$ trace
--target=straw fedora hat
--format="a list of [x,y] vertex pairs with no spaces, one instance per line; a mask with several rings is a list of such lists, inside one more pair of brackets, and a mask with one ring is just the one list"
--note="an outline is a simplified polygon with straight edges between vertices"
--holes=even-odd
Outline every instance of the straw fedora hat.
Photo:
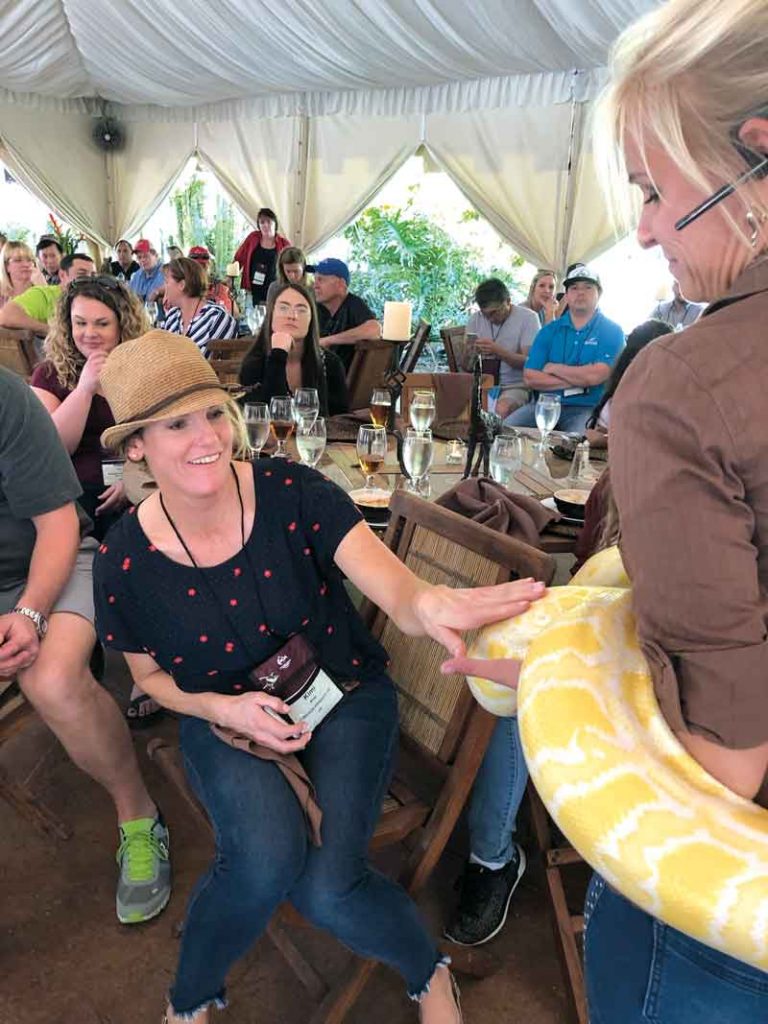
[[140,428],[158,421],[203,409],[229,400],[230,396],[222,387],[214,370],[195,343],[188,338],[160,330],[152,330],[142,336],[119,345],[110,353],[100,376],[101,389],[115,420],[115,425],[102,432],[101,440],[103,447],[116,448],[120,442]]

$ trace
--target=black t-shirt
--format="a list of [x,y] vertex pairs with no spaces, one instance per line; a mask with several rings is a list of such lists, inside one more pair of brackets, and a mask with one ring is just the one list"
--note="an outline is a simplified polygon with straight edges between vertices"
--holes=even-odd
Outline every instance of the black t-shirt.
[[37,535],[32,518],[55,510],[75,500],[82,492],[70,458],[64,448],[52,419],[42,403],[21,378],[6,369],[0,368],[0,591],[13,589],[26,580]]
[[275,280],[276,273],[277,251],[276,247],[265,248],[260,245],[254,249],[251,258],[249,273],[253,302],[257,304],[266,303],[267,292],[271,282]]
[[127,269],[123,268],[119,261],[114,260],[110,264],[110,273],[118,279],[118,280],[129,281],[133,274],[140,269],[140,265],[135,260],[130,263]]
[[272,459],[253,463],[256,513],[253,529],[243,549],[221,565],[201,570],[171,561],[148,541],[132,508],[109,532],[93,565],[97,631],[104,645],[123,651],[148,653],[187,692],[215,691],[232,695],[248,688],[247,672],[277,652],[291,634],[303,633],[318,654],[320,663],[338,680],[381,678],[387,659],[386,652],[370,635],[350,601],[333,558],[339,543],[362,517],[345,493],[321,474],[290,460]]
[[[375,320],[376,316],[364,300],[360,297],[349,292],[336,312],[332,315],[321,303],[317,304],[319,333],[321,337],[338,334],[358,326],[370,320]],[[335,345],[332,350],[338,355],[347,369],[354,353],[354,345]]]

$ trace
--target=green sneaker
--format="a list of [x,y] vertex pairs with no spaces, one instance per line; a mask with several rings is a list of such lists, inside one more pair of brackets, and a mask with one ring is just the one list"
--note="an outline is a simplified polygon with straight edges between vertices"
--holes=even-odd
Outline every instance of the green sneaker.
[[171,889],[169,850],[169,833],[160,813],[156,819],[144,818],[127,821],[119,825],[121,841],[116,857],[120,870],[117,889],[116,905],[118,921],[127,924],[144,922],[158,915],[169,901]]

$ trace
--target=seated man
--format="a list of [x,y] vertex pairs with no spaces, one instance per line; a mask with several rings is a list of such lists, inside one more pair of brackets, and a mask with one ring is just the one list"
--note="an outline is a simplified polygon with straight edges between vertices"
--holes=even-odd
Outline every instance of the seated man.
[[[513,305],[507,286],[500,279],[492,278],[481,283],[476,289],[475,300],[480,310],[469,317],[466,330],[476,335],[475,350],[483,356],[492,356],[500,359],[499,383],[501,391],[498,397],[495,410],[502,418],[528,402],[529,394],[523,382],[523,369],[527,354],[540,327],[538,316],[532,310]],[[466,353],[473,363],[475,356],[471,353]]]
[[55,237],[48,235],[44,235],[39,240],[36,247],[36,253],[39,267],[48,285],[60,284],[59,274],[60,263],[64,254],[61,245]]
[[157,251],[148,239],[140,239],[133,250],[141,268],[130,276],[129,286],[139,297],[143,303],[150,301],[154,302],[163,297],[165,284],[165,280],[162,266],[159,261]]
[[32,286],[0,309],[0,327],[30,330],[41,335],[46,335],[58,301],[63,291],[71,281],[77,278],[94,275],[95,271],[93,259],[85,253],[77,253],[64,256],[61,260],[59,270],[59,284]]
[[116,259],[107,261],[103,272],[114,276],[119,280],[129,282],[134,273],[140,271],[140,266],[133,258],[133,248],[130,243],[125,239],[119,239],[115,246],[115,251]]
[[697,303],[689,302],[681,292],[678,282],[673,280],[673,300],[659,302],[651,313],[651,319],[660,320],[675,330],[680,330],[696,322],[706,308],[706,303]]
[[[598,275],[584,264],[575,264],[564,281],[568,310],[563,316],[540,329],[529,352],[523,372],[524,383],[534,391],[557,394],[561,402],[561,412],[556,428],[582,434],[590,413],[601,397],[612,366],[624,343],[624,335],[621,327],[597,310],[602,288]],[[505,418],[504,425],[535,427],[535,398]]]
[[338,259],[328,258],[319,262],[315,268],[314,289],[318,310],[318,319],[322,348],[331,347],[340,358],[347,370],[352,359],[355,342],[365,339],[377,339],[381,337],[381,327],[374,314],[363,299],[348,290],[350,274],[347,264]]
[[120,835],[117,913],[122,923],[137,923],[157,915],[169,900],[170,886],[167,830],[142,780],[126,723],[112,697],[94,679],[88,666],[95,642],[92,563],[97,544],[90,536],[81,540],[75,501],[81,490],[71,462],[44,407],[21,378],[0,367],[0,678],[16,677],[23,692],[60,741],[74,762],[108,791],[116,807]]

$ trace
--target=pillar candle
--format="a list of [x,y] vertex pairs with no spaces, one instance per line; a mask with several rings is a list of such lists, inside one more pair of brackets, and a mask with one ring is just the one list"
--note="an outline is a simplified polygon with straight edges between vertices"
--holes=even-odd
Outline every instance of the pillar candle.
[[412,307],[410,302],[400,302],[388,301],[384,303],[383,338],[392,341],[405,341],[411,338],[411,323]]
[[228,264],[226,268],[226,277],[236,277],[240,276],[241,270],[239,262],[235,261],[235,262]]

